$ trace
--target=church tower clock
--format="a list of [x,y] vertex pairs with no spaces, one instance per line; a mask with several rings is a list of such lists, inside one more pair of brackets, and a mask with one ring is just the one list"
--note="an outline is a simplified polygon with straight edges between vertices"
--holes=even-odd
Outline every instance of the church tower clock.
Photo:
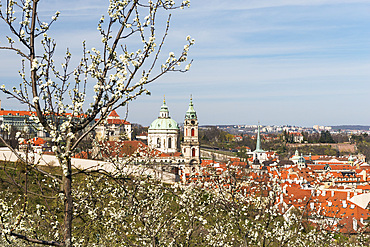
[[196,112],[193,106],[192,97],[190,99],[189,107],[185,115],[184,128],[184,139],[181,145],[182,152],[184,156],[185,160],[186,163],[192,165],[199,165],[200,163],[200,148],[198,134],[198,121]]

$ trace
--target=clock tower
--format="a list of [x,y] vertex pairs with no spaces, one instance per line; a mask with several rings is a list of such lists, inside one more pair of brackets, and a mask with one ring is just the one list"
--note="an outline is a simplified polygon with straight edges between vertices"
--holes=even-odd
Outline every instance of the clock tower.
[[192,97],[190,99],[189,107],[187,111],[185,116],[184,127],[184,139],[181,145],[181,149],[185,159],[185,163],[192,165],[199,165],[200,163],[200,148],[198,132],[198,121],[196,112],[193,106]]

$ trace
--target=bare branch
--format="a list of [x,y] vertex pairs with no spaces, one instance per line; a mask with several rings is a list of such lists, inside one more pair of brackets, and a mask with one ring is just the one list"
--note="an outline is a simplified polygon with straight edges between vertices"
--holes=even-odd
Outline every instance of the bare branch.
[[23,57],[28,58],[26,59],[30,60],[30,57],[25,54],[19,49],[12,47],[0,47],[0,49],[7,50],[12,50],[16,52],[16,53],[21,55]]
[[51,241],[41,240],[33,238],[28,237],[24,235],[19,234],[12,232],[8,235],[24,240],[25,240],[32,243],[47,245],[52,246],[64,246],[63,244],[55,241]]

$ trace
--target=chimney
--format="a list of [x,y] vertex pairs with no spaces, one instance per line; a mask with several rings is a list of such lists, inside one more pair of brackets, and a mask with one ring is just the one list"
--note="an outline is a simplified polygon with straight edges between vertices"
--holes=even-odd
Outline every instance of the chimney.
[[357,219],[355,218],[353,218],[353,230],[356,231],[357,231],[358,226],[357,221]]

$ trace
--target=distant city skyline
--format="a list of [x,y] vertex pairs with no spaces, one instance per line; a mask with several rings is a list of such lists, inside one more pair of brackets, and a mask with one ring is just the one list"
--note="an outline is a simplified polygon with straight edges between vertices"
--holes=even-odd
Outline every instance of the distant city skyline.
[[[148,126],[157,116],[165,94],[172,119],[182,123],[192,93],[200,125],[215,124],[257,124],[258,120],[262,125],[295,125],[299,126],[356,124],[357,125],[370,125],[369,103],[370,89],[370,0],[259,0],[209,1],[193,0],[189,9],[174,11],[166,48],[163,50],[165,56],[171,51],[178,53],[185,43],[185,36],[190,35],[197,41],[189,53],[194,62],[188,73],[170,73],[148,86],[152,96],[141,96],[129,105],[128,121]],[[86,39],[88,48],[101,46],[100,39],[96,29],[98,20],[102,14],[106,15],[107,2],[95,0],[89,1],[62,1],[51,0],[40,4],[43,17],[50,18],[57,9],[61,12],[60,18],[49,34],[57,40],[58,56],[62,56],[66,47],[70,48],[74,59],[78,59],[81,53],[82,41]],[[8,53],[2,51],[1,56],[7,56],[6,60],[0,58],[0,83],[12,88],[12,82],[19,84],[18,70],[20,62]],[[9,109],[27,109],[13,101],[5,99],[5,95],[1,93],[2,107]],[[8,30],[1,22],[0,34]],[[6,43],[6,37],[0,37],[0,45]],[[123,116],[127,109],[118,109],[118,113]]]

